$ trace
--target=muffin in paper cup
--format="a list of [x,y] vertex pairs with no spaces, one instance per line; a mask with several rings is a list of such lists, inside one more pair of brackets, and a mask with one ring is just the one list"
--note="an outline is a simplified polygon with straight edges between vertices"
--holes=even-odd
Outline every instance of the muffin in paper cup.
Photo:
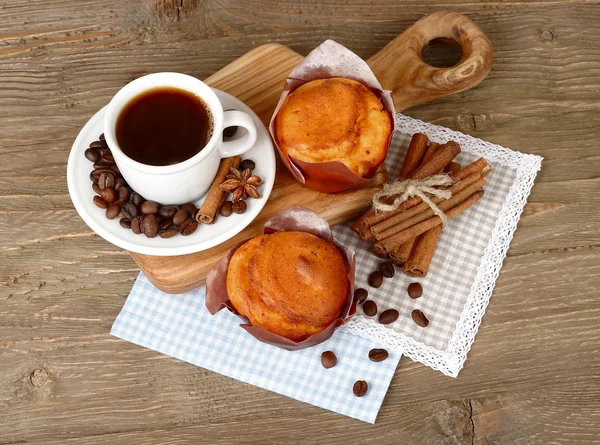
[[[314,50],[293,70],[285,81],[284,88],[269,125],[269,130],[283,163],[295,179],[307,187],[328,193],[335,193],[368,186],[378,167],[383,167],[395,126],[395,110],[390,91],[384,90],[367,63],[348,49],[332,40],[327,40]],[[314,80],[347,80],[359,82],[374,94],[383,107],[383,111],[387,114],[385,124],[390,130],[386,140],[382,141],[379,135],[378,140],[384,147],[383,156],[373,161],[365,174],[361,176],[339,160],[318,161],[314,160],[309,161],[294,158],[281,147],[283,141],[277,135],[277,118],[289,95],[305,84]],[[322,134],[334,141],[338,130],[343,137],[342,129],[344,122],[336,113],[335,107],[330,108],[335,112],[328,114],[334,116],[335,122],[325,122],[322,128]],[[348,154],[340,150],[340,155],[331,157],[345,158]],[[362,159],[358,158],[347,162],[360,163]],[[302,133],[303,126],[298,125],[298,133]],[[307,133],[301,136],[312,137]],[[314,122],[318,129],[319,122]],[[306,146],[312,145],[307,141]],[[343,111],[347,108],[339,107]],[[317,102],[314,107],[318,108]]]
[[289,350],[295,350],[307,348],[323,342],[333,335],[336,329],[352,318],[356,311],[356,304],[353,300],[355,269],[355,256],[353,251],[346,248],[335,240],[327,222],[313,212],[303,207],[293,207],[275,215],[266,222],[264,228],[264,234],[272,234],[278,232],[302,232],[314,235],[335,247],[343,260],[347,274],[344,278],[347,282],[345,298],[340,311],[336,318],[323,329],[300,341],[295,341],[261,327],[252,325],[249,319],[238,312],[232,303],[227,288],[227,277],[230,272],[229,265],[236,251],[254,238],[247,239],[230,250],[225,255],[208,274],[206,282],[206,297],[205,304],[210,313],[214,315],[223,308],[227,308],[236,315],[245,323],[239,325],[253,336],[260,341]]

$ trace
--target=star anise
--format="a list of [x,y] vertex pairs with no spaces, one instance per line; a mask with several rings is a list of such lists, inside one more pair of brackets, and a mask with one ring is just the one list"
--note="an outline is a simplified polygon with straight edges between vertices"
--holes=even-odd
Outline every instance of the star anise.
[[262,198],[257,189],[263,182],[260,177],[252,174],[252,170],[248,168],[241,172],[235,168],[230,168],[230,174],[226,175],[226,180],[219,185],[219,189],[224,192],[232,193],[234,202],[247,199],[249,197],[257,199]]

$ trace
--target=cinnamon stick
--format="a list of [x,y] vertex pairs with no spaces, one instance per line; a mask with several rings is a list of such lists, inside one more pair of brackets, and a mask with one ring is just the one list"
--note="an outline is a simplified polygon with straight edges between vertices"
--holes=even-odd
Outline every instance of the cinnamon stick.
[[422,179],[442,171],[461,151],[460,146],[453,141],[449,141],[441,146],[427,163],[422,164],[411,176],[412,179]]
[[451,162],[445,167],[444,172],[452,174],[452,173],[456,173],[461,170],[461,166],[459,163],[452,161],[454,162]]
[[231,168],[237,168],[239,165],[241,160],[240,156],[232,156],[234,157],[223,158],[220,163],[217,173],[202,205],[195,216],[196,222],[204,224],[211,224],[215,222],[218,210],[227,197],[228,193],[224,192],[219,189],[219,185],[224,181]]
[[440,146],[441,145],[435,142],[431,142],[428,147],[423,158],[422,163],[423,164],[429,162],[433,156],[438,150]]
[[393,251],[388,254],[390,259],[392,263],[397,265],[401,265],[405,264],[408,259],[409,259],[415,245],[419,237],[416,237],[400,245],[397,249]]
[[403,268],[403,272],[407,275],[412,277],[421,278],[426,276],[429,270],[436,246],[440,235],[442,231],[442,226],[438,225],[419,236],[417,244],[409,257],[404,263]]
[[423,158],[428,147],[429,140],[426,135],[419,133],[415,133],[412,138],[407,151],[404,162],[399,175],[398,179],[407,179],[421,164]]
[[[424,233],[428,230],[441,224],[441,218],[434,216],[394,235],[384,240],[376,242],[373,249],[382,252],[388,253],[396,249],[402,244]],[[475,204],[484,194],[483,189],[473,194],[467,199],[450,209],[445,213],[448,219],[454,218]]]

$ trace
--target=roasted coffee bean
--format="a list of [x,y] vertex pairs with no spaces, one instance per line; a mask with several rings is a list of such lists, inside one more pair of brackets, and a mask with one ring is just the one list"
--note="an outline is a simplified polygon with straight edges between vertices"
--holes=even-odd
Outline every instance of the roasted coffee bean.
[[246,169],[251,169],[252,171],[255,167],[255,162],[249,159],[246,159],[242,161],[239,166],[239,170],[242,171]]
[[106,188],[113,188],[114,184],[114,175],[109,172],[105,172],[100,175],[98,182],[99,187],[102,191]]
[[197,209],[195,205],[191,203],[186,203],[182,205],[181,204],[180,209],[186,210],[190,216],[191,217],[193,217],[195,214]]
[[108,168],[117,175],[121,175],[120,171],[117,165],[115,164],[112,165]]
[[179,226],[190,217],[189,212],[188,214],[187,210],[181,208],[173,217],[173,224],[177,226]]
[[394,277],[395,273],[395,268],[393,264],[389,262],[384,262],[379,265],[379,270],[383,275],[383,276],[387,278],[391,278]]
[[127,218],[121,218],[119,221],[120,225],[125,228],[127,229],[131,229],[132,225],[132,220]]
[[93,183],[97,183],[97,176],[94,175],[94,170],[90,172],[89,177],[90,181]]
[[387,309],[380,314],[379,319],[379,323],[384,324],[390,324],[394,322],[398,319],[399,313],[396,309]]
[[106,188],[100,191],[100,196],[108,203],[114,203],[117,199],[117,194],[114,189],[110,188]]
[[422,327],[427,327],[429,323],[429,321],[422,311],[417,309],[416,309],[412,311],[412,318],[415,322],[417,324]]
[[94,163],[98,162],[101,158],[99,151],[93,148],[89,148],[85,150],[84,154],[86,158],[90,161]]
[[115,180],[115,182],[114,189],[118,191],[121,187],[125,187],[126,185],[126,184],[125,180],[121,177],[117,177]]
[[154,214],[158,213],[158,208],[159,208],[157,203],[153,201],[145,201],[140,205],[140,209],[141,213],[146,215],[149,214]]
[[229,217],[233,212],[232,207],[233,203],[230,201],[225,201],[221,206],[219,210],[220,215],[224,216],[225,217]]
[[111,152],[106,150],[104,150],[101,156],[101,161],[113,165],[111,164],[115,164],[114,158]]
[[160,230],[165,230],[171,227],[172,223],[172,219],[170,218],[160,219],[159,226]]
[[164,229],[159,232],[159,236],[162,238],[170,238],[178,234],[179,232],[179,230],[175,227],[170,228]]
[[131,227],[132,231],[136,234],[142,234],[143,218],[144,217],[138,216],[134,218],[133,218],[131,222]]
[[101,192],[101,191],[97,183],[92,183],[92,187],[93,191],[97,193],[98,194],[102,193]]
[[138,209],[132,202],[128,202],[124,204],[123,203],[122,208],[123,216],[127,218],[132,219],[138,216]]
[[111,167],[115,165],[114,164],[108,163],[101,160],[93,164],[93,168],[96,169],[103,169],[110,170]]
[[245,213],[247,209],[247,205],[245,201],[237,201],[232,204],[232,211],[237,214],[241,214]]
[[105,209],[109,206],[108,205],[100,196],[94,196],[93,198],[93,202],[96,206],[100,208]]
[[105,141],[105,137],[103,132],[101,135],[100,133],[99,140],[101,141]]
[[378,310],[377,305],[373,300],[368,300],[363,303],[362,308],[363,306],[363,312],[368,316],[374,316],[376,315]]
[[226,127],[223,131],[223,135],[228,138],[233,137],[236,133],[238,129],[238,127],[236,126],[229,126],[231,127]]
[[184,236],[186,236],[190,235],[195,232],[198,226],[198,223],[191,219],[187,219],[182,223],[181,224],[179,228],[179,232]]
[[368,386],[367,382],[362,380],[359,380],[354,383],[353,388],[353,392],[356,397],[362,397],[367,394],[368,390]]
[[135,206],[139,206],[145,201],[143,197],[138,193],[132,190],[130,194],[130,202],[132,202]]
[[[112,204],[107,208],[106,213],[106,217],[110,220],[114,219],[118,216],[121,211],[120,205],[116,204]],[[113,189],[109,189],[107,190],[111,190]]]
[[376,271],[374,272],[373,272],[369,275],[368,280],[369,285],[373,287],[378,288],[382,285],[384,276],[383,275],[380,271]]
[[92,142],[89,146],[91,148],[106,148],[107,146],[106,142],[101,140],[100,140]]
[[128,188],[126,186],[122,186],[118,188],[118,200],[119,204],[124,205],[122,204],[128,203],[130,193]]
[[416,283],[411,283],[408,287],[408,294],[410,298],[415,299],[416,299],[422,296],[423,290],[422,285],[419,283],[414,282]]
[[337,365],[337,358],[335,354],[331,351],[326,351],[321,354],[321,362],[323,367],[327,369],[329,369]]
[[98,182],[99,177],[104,173],[108,173],[113,174],[113,172],[112,172],[108,169],[100,168],[102,169],[94,169],[90,174],[90,179],[94,182]]
[[368,355],[370,360],[374,362],[380,362],[385,360],[388,358],[389,354],[385,349],[380,349],[376,348],[370,350]]
[[142,232],[149,238],[154,238],[158,233],[158,220],[153,214],[149,214],[143,217],[142,226]]
[[179,209],[179,207],[175,205],[164,205],[166,206],[161,206],[159,210],[159,215],[164,218],[167,218],[172,219]]
[[368,291],[363,288],[359,288],[354,290],[354,301],[356,301],[359,305],[363,303],[367,299],[368,295]]

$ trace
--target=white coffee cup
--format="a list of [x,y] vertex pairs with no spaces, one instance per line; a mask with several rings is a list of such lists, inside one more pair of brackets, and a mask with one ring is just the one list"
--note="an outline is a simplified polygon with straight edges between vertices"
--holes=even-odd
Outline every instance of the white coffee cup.
[[[141,77],[129,83],[114,96],[108,105],[104,120],[104,136],[118,167],[125,180],[132,188],[146,199],[163,204],[181,204],[195,201],[207,191],[216,175],[221,158],[242,154],[253,146],[257,137],[256,125],[251,116],[241,111],[235,110],[224,111],[221,102],[209,86],[194,77],[185,74],[165,72],[152,74]],[[133,99],[144,92],[161,87],[171,87],[184,90],[197,96],[207,105],[212,115],[213,123],[213,130],[211,138],[200,152],[185,161],[165,166],[147,165],[134,160],[125,154],[119,146],[116,136],[116,122],[123,108]],[[223,141],[223,129],[232,126],[240,127],[237,134],[241,136],[228,141]]]

